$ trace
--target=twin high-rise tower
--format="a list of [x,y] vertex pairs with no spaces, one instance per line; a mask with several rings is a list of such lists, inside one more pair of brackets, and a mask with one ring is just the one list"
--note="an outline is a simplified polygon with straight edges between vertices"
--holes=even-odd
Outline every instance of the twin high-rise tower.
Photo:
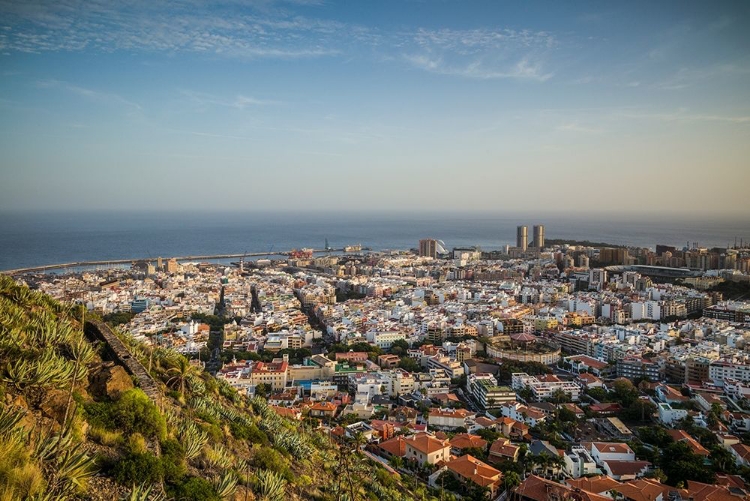
[[[543,248],[545,244],[544,235],[544,225],[535,225],[533,228],[533,238],[532,247],[539,249]],[[528,230],[527,226],[517,226],[517,242],[516,246],[523,251],[526,251],[528,246]]]

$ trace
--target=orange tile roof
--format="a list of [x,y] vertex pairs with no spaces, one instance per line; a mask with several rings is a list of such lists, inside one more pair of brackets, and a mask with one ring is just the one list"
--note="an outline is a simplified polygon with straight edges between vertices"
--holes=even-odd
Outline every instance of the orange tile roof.
[[534,501],[548,501],[556,494],[559,499],[564,499],[564,495],[571,493],[573,490],[568,487],[532,474],[523,481],[515,490],[515,494]]
[[672,438],[676,442],[686,442],[691,448],[693,453],[703,456],[709,456],[710,452],[691,436],[683,430],[667,430],[667,432]]
[[310,407],[310,410],[321,411],[326,411],[328,412],[335,411],[337,407],[336,405],[330,402],[318,402],[316,403]]
[[520,447],[512,444],[508,439],[498,438],[491,446],[489,452],[490,456],[495,456],[511,458],[515,459]]
[[652,464],[647,461],[641,461],[637,460],[633,461],[621,460],[607,460],[603,461],[609,468],[613,475],[619,476],[626,475],[635,475],[642,471]]
[[401,457],[405,456],[406,452],[406,444],[405,440],[402,436],[398,436],[386,441],[379,444],[379,447],[383,450],[395,456]]
[[623,483],[613,488],[628,499],[635,501],[650,501],[656,499],[661,495],[666,498],[665,494],[671,490],[676,490],[672,487],[663,485],[657,481],[649,479],[638,479]]
[[478,459],[470,455],[465,455],[456,459],[446,462],[445,465],[448,469],[463,478],[470,480],[480,486],[486,487],[500,482],[502,476],[501,472]]
[[425,433],[420,433],[405,439],[407,445],[425,454],[429,454],[450,447],[447,441],[440,440],[432,436]]
[[604,453],[615,453],[619,454],[632,453],[632,449],[625,443],[609,442],[595,442],[591,445],[596,448],[599,452]]
[[466,433],[462,433],[454,436],[450,443],[451,447],[458,449],[476,448],[483,449],[487,448],[487,441],[483,439],[479,436]]
[[621,483],[606,475],[601,475],[593,477],[583,477],[575,479],[570,479],[566,480],[566,483],[575,489],[575,488],[595,493],[601,493],[609,491],[614,488],[618,488],[621,484]]
[[708,501],[734,501],[745,500],[750,498],[748,495],[744,495],[737,493],[737,495],[733,494],[727,487],[719,485],[711,485],[688,480],[687,487],[688,496],[687,497],[698,500],[698,499]]

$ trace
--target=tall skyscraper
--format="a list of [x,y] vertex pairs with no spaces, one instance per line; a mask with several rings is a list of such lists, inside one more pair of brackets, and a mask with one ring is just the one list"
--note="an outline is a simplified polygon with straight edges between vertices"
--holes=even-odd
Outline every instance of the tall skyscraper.
[[523,252],[527,250],[528,240],[528,230],[527,226],[517,226],[517,242],[516,247],[520,248]]
[[437,256],[437,250],[438,244],[437,240],[433,239],[423,239],[419,241],[419,254],[420,256],[436,258]]
[[533,236],[534,238],[533,243],[534,247],[540,249],[545,246],[544,231],[544,225],[535,225],[533,228]]

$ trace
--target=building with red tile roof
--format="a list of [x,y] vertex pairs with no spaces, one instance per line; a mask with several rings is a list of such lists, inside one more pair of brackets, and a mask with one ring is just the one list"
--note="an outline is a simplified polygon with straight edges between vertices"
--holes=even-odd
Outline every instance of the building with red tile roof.
[[500,486],[502,477],[502,473],[498,470],[470,455],[465,455],[460,457],[446,462],[444,467],[463,482],[472,482],[478,485],[489,489],[491,497],[495,496]]
[[415,461],[421,465],[430,464],[435,464],[441,461],[448,461],[450,457],[450,443],[446,440],[441,440],[432,435],[425,433],[419,433],[405,439],[406,451],[405,457],[406,459]]
[[485,450],[488,444],[486,440],[483,439],[479,436],[466,433],[462,433],[454,436],[450,441],[451,448],[456,452],[459,453],[465,449],[475,448],[478,449]]
[[683,442],[687,443],[690,447],[693,453],[699,455],[706,457],[710,456],[710,452],[691,436],[683,430],[673,430],[671,429],[666,431],[675,442]]

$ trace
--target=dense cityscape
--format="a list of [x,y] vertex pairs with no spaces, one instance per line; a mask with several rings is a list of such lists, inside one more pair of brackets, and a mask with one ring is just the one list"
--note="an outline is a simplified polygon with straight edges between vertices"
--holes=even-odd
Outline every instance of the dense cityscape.
[[0,501],[750,501],[750,0],[521,1],[456,0],[0,0]]
[[192,365],[228,383],[247,398],[263,397],[277,415],[317,428],[342,443],[355,442],[357,452],[395,477],[410,475],[437,492],[476,499],[623,499],[627,500],[748,499],[745,480],[750,474],[750,352],[745,350],[750,334],[750,248],[739,245],[723,249],[706,249],[693,244],[682,249],[660,245],[652,249],[609,246],[603,243],[545,241],[544,225],[536,225],[530,239],[527,226],[518,226],[516,246],[486,253],[478,248],[447,248],[441,240],[421,239],[413,250],[363,253],[358,245],[317,255],[306,249],[289,252],[287,259],[244,261],[222,264],[161,259],[133,262],[131,267],[58,274],[26,273],[15,278],[63,302],[82,305],[150,349],[172,349],[189,357]]

